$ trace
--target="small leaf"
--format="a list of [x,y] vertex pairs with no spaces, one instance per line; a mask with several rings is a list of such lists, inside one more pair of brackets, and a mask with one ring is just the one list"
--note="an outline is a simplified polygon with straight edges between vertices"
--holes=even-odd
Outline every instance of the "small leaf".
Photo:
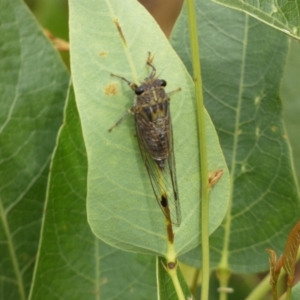
[[300,241],[300,221],[298,221],[298,223],[294,226],[289,235],[288,238],[283,256],[283,266],[288,275],[288,286],[292,286],[293,284],[295,268],[296,261],[298,249],[299,249]]
[[270,263],[270,283],[272,286],[273,298],[278,300],[277,291],[277,282],[282,266],[288,275],[287,280],[287,285],[289,290],[293,286],[295,267],[297,256],[298,251],[300,243],[300,221],[298,221],[291,231],[288,237],[284,253],[277,262],[276,254],[272,249],[267,249],[270,255],[269,261]]
[[271,249],[266,249],[267,253],[268,251],[270,256],[269,258],[270,270],[270,284],[276,286],[278,278],[279,275],[282,267],[282,256],[277,262],[277,257],[276,252]]
[[276,252],[271,249],[266,249],[267,253],[268,251],[270,256],[269,258],[270,270],[270,283],[272,287],[272,291],[273,299],[274,300],[278,299],[277,285],[278,279],[282,266],[282,257],[283,259],[282,255],[277,262],[277,257]]

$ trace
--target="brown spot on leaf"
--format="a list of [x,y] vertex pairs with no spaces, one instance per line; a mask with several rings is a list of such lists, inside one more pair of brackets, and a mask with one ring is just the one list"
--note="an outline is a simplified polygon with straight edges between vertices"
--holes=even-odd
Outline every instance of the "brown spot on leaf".
[[105,87],[104,91],[105,95],[110,95],[108,96],[115,95],[118,93],[118,85],[115,83],[111,83]]
[[125,45],[127,46],[126,40],[122,30],[122,28],[119,23],[118,19],[114,19],[114,23],[116,26],[120,36]]
[[170,268],[171,270],[175,268],[177,266],[176,262],[169,262],[167,265],[169,270]]
[[105,51],[101,51],[99,54],[100,57],[104,57],[107,56],[107,52]]
[[223,174],[223,169],[219,170],[211,172],[210,171],[209,178],[209,185],[211,189],[218,181],[219,181]]

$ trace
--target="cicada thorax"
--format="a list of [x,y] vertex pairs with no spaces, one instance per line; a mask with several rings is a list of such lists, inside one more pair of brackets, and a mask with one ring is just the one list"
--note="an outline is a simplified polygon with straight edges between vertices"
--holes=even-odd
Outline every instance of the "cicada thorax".
[[134,111],[137,130],[143,134],[144,146],[162,172],[165,167],[165,163],[171,151],[170,146],[169,133],[171,120],[170,119],[169,102],[170,100],[162,85],[162,80],[157,79],[150,81],[145,81],[145,83],[139,87],[144,92],[140,95],[137,95],[136,103]]

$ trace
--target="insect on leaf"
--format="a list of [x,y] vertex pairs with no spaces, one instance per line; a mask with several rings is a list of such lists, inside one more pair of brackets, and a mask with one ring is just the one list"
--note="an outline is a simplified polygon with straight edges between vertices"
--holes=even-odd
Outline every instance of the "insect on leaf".
[[[147,170],[156,199],[168,221],[178,226],[181,224],[181,216],[179,198],[176,176],[176,172],[174,152],[173,134],[170,110],[170,99],[168,95],[165,91],[166,81],[156,78],[156,69],[150,62],[150,52],[147,63],[152,69],[150,76],[145,79],[143,83],[139,86],[122,77],[119,77],[127,82],[130,87],[135,91],[136,97],[135,105],[130,109],[134,115],[135,125],[141,154]],[[124,118],[122,117],[116,125]]]

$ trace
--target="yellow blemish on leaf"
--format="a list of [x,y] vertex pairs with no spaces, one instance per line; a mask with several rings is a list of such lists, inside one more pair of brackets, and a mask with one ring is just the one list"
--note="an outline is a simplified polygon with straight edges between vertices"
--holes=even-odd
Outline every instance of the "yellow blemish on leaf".
[[106,57],[107,56],[107,52],[105,51],[101,51],[99,54],[100,57]]
[[270,13],[276,13],[278,10],[276,6],[274,5],[272,5],[272,12]]
[[265,93],[264,90],[261,90],[259,95],[254,98],[254,103],[255,105],[259,105],[264,97],[265,97]]
[[223,174],[223,169],[215,171],[209,173],[209,185],[211,189],[218,181],[219,181]]
[[258,96],[254,98],[256,99],[254,101],[255,105],[258,105],[260,103],[261,99],[261,98],[262,97]]
[[258,126],[255,131],[256,136],[258,136],[259,138],[260,134],[260,129]]
[[115,95],[118,93],[118,85],[115,83],[111,83],[105,87],[104,91],[105,95],[110,95],[108,96]]
[[127,44],[124,34],[122,30],[122,28],[118,20],[119,19],[114,19],[114,23],[116,26],[120,36],[124,44],[127,46]]
[[293,27],[292,31],[293,31],[294,34],[297,34],[298,32],[298,28],[297,27]]

